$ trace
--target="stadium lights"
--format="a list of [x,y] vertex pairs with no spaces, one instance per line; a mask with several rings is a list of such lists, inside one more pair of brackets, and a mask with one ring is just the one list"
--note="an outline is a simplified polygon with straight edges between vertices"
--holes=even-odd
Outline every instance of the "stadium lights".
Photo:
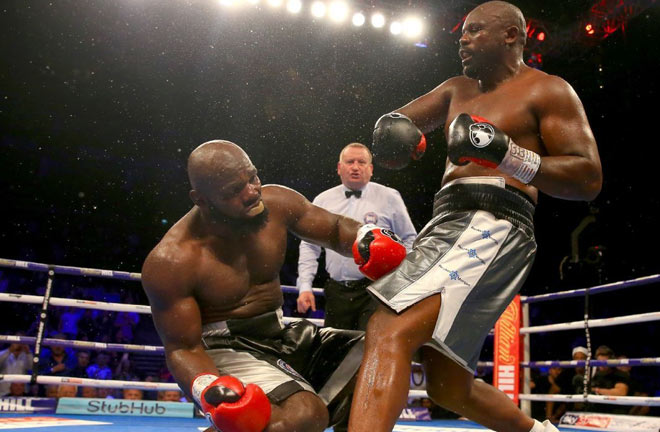
[[325,16],[326,10],[326,4],[321,1],[316,1],[312,4],[311,8],[311,12],[313,16],[317,18],[321,18]]
[[385,18],[383,14],[378,12],[371,15],[371,23],[374,28],[382,28],[385,24]]
[[[271,8],[285,7],[290,14],[299,14],[303,9],[308,10],[315,19],[321,19],[327,16],[329,20],[337,24],[349,21],[356,27],[363,27],[368,20],[372,27],[378,29],[387,26],[392,35],[399,36],[416,41],[416,46],[426,46],[420,38],[424,32],[423,18],[411,15],[407,16],[395,16],[388,11],[371,11],[368,16],[364,10],[360,10],[351,4],[350,0],[215,0],[216,4],[232,9],[238,6],[250,4],[260,9],[257,5],[267,5]],[[585,28],[588,34],[592,34],[594,30],[591,25]],[[543,33],[536,37],[540,42],[547,36]]]
[[419,37],[422,33],[423,25],[420,19],[416,17],[409,17],[404,20],[403,25],[403,32],[406,37],[411,38],[415,38]]
[[402,25],[401,23],[397,21],[393,21],[390,25],[390,33],[394,35],[398,35],[401,34],[402,30]]
[[333,21],[338,23],[343,22],[347,18],[349,10],[346,2],[342,1],[333,1],[329,7],[329,18]]
[[288,0],[287,3],[286,7],[288,11],[295,14],[300,12],[302,8],[302,4],[301,0]]
[[361,26],[365,23],[366,19],[364,14],[360,12],[358,12],[353,15],[352,20],[352,24],[357,27]]

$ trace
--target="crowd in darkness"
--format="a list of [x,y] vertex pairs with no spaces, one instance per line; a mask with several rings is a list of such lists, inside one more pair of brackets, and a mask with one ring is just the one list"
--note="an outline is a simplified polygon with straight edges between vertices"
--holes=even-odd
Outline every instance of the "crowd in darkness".
[[[135,353],[81,349],[44,343],[39,356],[39,374],[107,380],[162,382],[174,382],[165,364],[163,356],[151,353],[141,356]],[[150,318],[134,312],[117,312],[71,307],[58,307],[50,305],[43,338],[123,344],[161,345]],[[162,400],[183,400],[182,392],[165,391],[159,392],[66,385],[40,385],[10,384],[0,382],[0,396],[40,396],[55,397],[68,396]],[[53,285],[52,297],[59,297],[128,304],[146,304],[140,286],[135,284],[117,289],[117,281],[109,282],[97,279],[78,278],[78,283],[66,278],[56,279]],[[0,304],[0,313],[4,316],[12,316],[13,320],[4,320],[0,332],[6,335],[37,336],[41,305],[8,302]],[[5,344],[0,353],[0,374],[32,374],[33,345],[15,342]],[[0,292],[20,293],[30,295],[43,295],[46,287],[44,274],[0,271]]]

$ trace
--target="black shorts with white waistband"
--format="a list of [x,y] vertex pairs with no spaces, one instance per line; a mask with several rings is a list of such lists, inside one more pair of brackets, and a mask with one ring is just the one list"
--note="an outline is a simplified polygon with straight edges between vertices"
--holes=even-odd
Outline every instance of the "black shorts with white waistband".
[[255,383],[263,389],[272,403],[277,404],[300,391],[307,391],[317,394],[328,407],[332,418],[334,406],[347,397],[348,385],[357,372],[362,358],[364,346],[364,332],[358,331],[320,328],[305,319],[285,325],[282,320],[282,311],[278,310],[246,319],[235,319],[203,325],[202,340],[208,355],[213,359],[221,374],[233,375],[245,383]]

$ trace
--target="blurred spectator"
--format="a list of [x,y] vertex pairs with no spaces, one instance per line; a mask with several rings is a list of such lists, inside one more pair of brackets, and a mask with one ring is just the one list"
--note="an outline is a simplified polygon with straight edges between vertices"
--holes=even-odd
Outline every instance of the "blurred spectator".
[[[157,400],[158,398],[158,392],[154,390],[149,390],[144,393],[144,399],[149,400]],[[144,380],[144,381],[149,382],[158,382],[157,378],[153,375],[147,375]]]
[[[139,323],[140,318],[138,313],[134,312],[118,312],[115,316],[114,325],[116,329],[115,334],[118,343],[131,343],[133,340],[134,327]],[[135,300],[132,294],[129,292],[126,296],[123,302],[129,304],[135,304]]]
[[42,396],[43,386],[38,384],[32,384],[34,385],[30,385],[27,389],[28,396],[33,397],[38,397]]
[[90,351],[78,351],[76,354],[77,363],[75,367],[71,371],[71,376],[73,377],[88,378],[87,371],[88,366],[89,368],[90,362]]
[[97,338],[96,338],[98,330],[96,327],[96,321],[97,311],[90,309],[85,309],[81,317],[78,322],[78,331],[79,335],[78,338],[82,340],[97,341]]
[[[572,349],[572,360],[585,361],[589,355],[587,348],[582,346],[578,346]],[[574,369],[575,371],[575,375],[584,375],[584,370],[585,370],[584,366],[579,366]]]
[[81,386],[81,397],[84,398],[97,398],[98,396],[98,392],[96,387],[87,386],[83,386],[82,388]]
[[[591,382],[591,392],[596,395],[613,396],[624,396],[628,395],[629,385],[629,376],[613,367],[607,366],[598,366]],[[619,414],[623,414],[627,412],[628,408],[624,406],[604,404],[597,404],[594,411],[601,412]],[[613,350],[603,344],[596,351],[596,360],[609,360],[615,357]]]
[[113,325],[113,312],[107,311],[102,311],[96,318],[94,324],[90,337],[93,341],[107,343],[111,342],[111,336]]
[[123,389],[123,399],[132,400],[142,400],[143,398],[143,394],[142,390],[138,389]]
[[99,351],[96,355],[95,363],[89,366],[86,371],[88,378],[105,380],[112,379],[112,371],[109,366],[110,356],[107,352],[103,351]]
[[26,389],[26,383],[21,383],[15,382],[10,384],[9,389],[9,393],[4,396],[6,397],[22,397],[27,396]]
[[160,370],[159,369],[158,381],[161,382],[174,382],[174,379],[166,364],[163,364]]
[[74,340],[77,338],[78,330],[78,323],[84,312],[81,309],[72,307],[66,307],[60,316],[59,327],[59,332],[65,334],[67,338]]
[[[579,366],[574,369],[575,373],[572,380],[572,386],[574,394],[583,394],[585,366]],[[572,349],[572,360],[584,361],[588,358],[588,350],[584,347],[578,346]]]
[[161,401],[180,402],[182,398],[182,395],[180,391],[176,390],[162,390],[158,392],[158,400]]
[[[627,365],[620,365],[616,367],[617,370],[627,375],[629,379],[629,383],[628,396],[648,397],[649,393],[645,391],[643,387],[639,381],[633,378],[631,373],[632,367],[626,364]],[[632,415],[648,415],[650,411],[650,406],[633,406],[628,410],[627,414]],[[626,355],[619,355],[617,358],[621,360],[627,359]]]
[[[40,368],[40,372],[45,375],[68,376],[73,368],[75,368],[76,360],[72,350],[57,345],[53,345],[48,348],[44,349]],[[59,333],[54,335],[54,339],[66,339],[66,335]]]
[[137,374],[133,370],[132,364],[129,357],[129,353],[124,353],[121,358],[115,370],[113,377],[114,380],[134,381],[138,379]]
[[57,398],[67,397],[72,398],[77,397],[77,385],[61,384],[57,387]]
[[50,384],[45,386],[45,397],[50,398],[57,398],[58,396],[58,387],[60,387],[56,384]]
[[437,405],[429,398],[420,398],[420,406],[428,409],[430,415],[432,419],[456,419],[460,416],[444,408]]
[[[0,351],[0,375],[13,374],[25,375],[31,370],[32,366],[33,356],[27,344],[12,343],[7,349]],[[0,396],[7,394],[10,390],[10,383],[4,381],[0,381]]]
[[97,397],[103,399],[115,399],[116,397],[116,389],[111,388],[101,387],[102,388],[97,388]]
[[[574,374],[572,370],[556,367],[550,367],[547,375],[543,375],[536,381],[536,393],[543,394],[573,394],[573,381]],[[545,401],[545,413],[544,417],[548,419],[553,423],[558,423],[560,418],[567,410],[567,403],[557,403],[553,401]]]

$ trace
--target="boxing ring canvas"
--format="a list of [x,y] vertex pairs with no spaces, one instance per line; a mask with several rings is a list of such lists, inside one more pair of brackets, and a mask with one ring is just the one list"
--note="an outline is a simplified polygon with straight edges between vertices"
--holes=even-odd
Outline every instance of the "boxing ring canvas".
[[[168,432],[179,432],[204,431],[209,424],[205,418],[190,419],[108,416],[52,415],[0,414],[0,430],[11,430],[51,432],[75,431],[86,432],[145,432],[149,431]],[[460,432],[474,430],[485,431],[489,430],[472,422],[456,420],[445,420],[441,421],[415,422],[398,422],[392,432]],[[589,429],[568,429],[559,427],[560,431],[585,431]],[[333,432],[329,427],[325,432]]]

